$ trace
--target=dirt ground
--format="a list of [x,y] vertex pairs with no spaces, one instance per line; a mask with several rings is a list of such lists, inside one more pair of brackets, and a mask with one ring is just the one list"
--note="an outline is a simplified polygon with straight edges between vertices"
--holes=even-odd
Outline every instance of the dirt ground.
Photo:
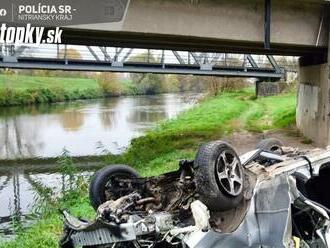
[[296,130],[277,130],[275,131],[271,131],[263,133],[252,133],[245,131],[240,132],[236,132],[230,135],[224,137],[221,139],[233,145],[236,150],[240,154],[247,152],[251,150],[255,149],[256,145],[263,139],[268,138],[276,138],[281,140],[284,144],[286,146],[296,147],[302,150],[315,148],[314,143],[307,144],[305,143],[309,143],[304,137],[300,136]]

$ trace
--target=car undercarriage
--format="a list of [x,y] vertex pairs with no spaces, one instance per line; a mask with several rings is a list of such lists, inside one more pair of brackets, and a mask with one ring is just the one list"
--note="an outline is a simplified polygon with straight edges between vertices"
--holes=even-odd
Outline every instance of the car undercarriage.
[[179,169],[159,176],[142,177],[131,167],[124,165],[111,165],[96,172],[90,184],[90,202],[97,212],[97,217],[92,221],[86,221],[75,217],[63,209],[64,231],[60,244],[61,247],[330,247],[330,196],[328,192],[330,184],[330,150],[317,149],[310,151],[303,151],[290,147],[285,147],[278,139],[265,139],[259,143],[255,149],[238,157],[234,148],[222,141],[216,141],[203,144],[198,151],[194,161],[185,160],[179,161]]

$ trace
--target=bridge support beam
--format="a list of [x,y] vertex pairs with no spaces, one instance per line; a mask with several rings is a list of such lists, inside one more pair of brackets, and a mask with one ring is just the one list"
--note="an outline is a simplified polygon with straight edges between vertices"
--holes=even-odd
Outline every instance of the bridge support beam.
[[324,63],[324,64],[301,66],[299,73],[299,80],[297,106],[296,120],[298,128],[304,136],[314,141],[316,145],[324,147],[330,144],[330,115],[329,117],[330,109],[330,98],[329,91],[330,87],[329,72],[329,63]]

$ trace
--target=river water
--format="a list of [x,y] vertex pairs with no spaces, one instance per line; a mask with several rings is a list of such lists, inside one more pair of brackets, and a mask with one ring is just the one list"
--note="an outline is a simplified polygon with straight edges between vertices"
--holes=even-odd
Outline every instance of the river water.
[[158,122],[162,120],[174,117],[181,111],[189,107],[195,98],[189,95],[165,94],[154,96],[124,97],[101,100],[84,101],[69,103],[28,107],[0,108],[0,159],[11,159],[27,157],[52,157],[57,156],[62,153],[64,146],[73,156],[92,155],[103,153],[106,151],[117,154],[123,151],[128,145],[132,138],[139,136],[146,130],[152,127]]
[[[64,148],[73,156],[82,156],[97,155],[109,153],[119,154],[125,150],[132,139],[141,135],[147,130],[153,127],[162,120],[172,118],[182,111],[191,107],[199,96],[194,94],[183,95],[177,94],[165,94],[154,96],[121,97],[116,98],[44,105],[26,107],[0,108],[0,161],[5,159],[32,158],[43,158],[59,156]],[[59,191],[63,185],[63,176],[50,165],[37,165],[13,164],[9,166],[3,163],[0,167],[0,234],[12,234],[14,219],[18,218],[21,222],[28,223],[28,219],[40,195],[37,189],[43,186],[52,188],[54,192]],[[92,173],[92,165],[87,169],[83,169],[81,175],[86,176]]]

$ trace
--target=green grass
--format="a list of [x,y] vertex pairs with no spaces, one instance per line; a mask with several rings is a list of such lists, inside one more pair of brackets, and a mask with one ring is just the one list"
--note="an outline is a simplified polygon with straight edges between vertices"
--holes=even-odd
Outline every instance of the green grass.
[[296,99],[294,94],[290,92],[290,94],[268,97],[256,99],[255,101],[251,101],[248,112],[244,114],[243,118],[245,118],[245,129],[250,131],[261,132],[265,130],[278,129],[286,127],[290,125],[295,124],[295,109]]
[[[208,98],[193,108],[181,114],[175,119],[163,122],[155,129],[148,132],[145,136],[134,139],[129,149],[122,156],[113,156],[109,155],[106,162],[109,164],[114,163],[125,163],[134,167],[144,176],[157,175],[169,171],[174,170],[178,168],[178,160],[183,159],[193,159],[197,149],[200,144],[211,140],[221,139],[223,135],[235,131],[244,130],[248,130],[260,132],[262,131],[287,127],[294,124],[295,120],[295,94],[289,94],[258,99],[254,100],[252,91],[250,89],[232,93],[225,93],[217,97]],[[1,245],[0,248],[9,247],[21,247],[30,248],[38,247],[42,248],[51,247],[56,247],[62,224],[56,211],[56,207],[67,207],[75,214],[85,217],[90,217],[94,215],[94,212],[89,205],[86,191],[82,190],[80,193],[71,195],[68,199],[60,199],[58,204],[52,207],[43,217],[40,221],[27,231],[20,233],[15,241]]]
[[14,90],[25,90],[30,89],[45,88],[58,87],[67,89],[68,91],[83,90],[90,89],[94,89],[98,88],[98,84],[96,79],[90,78],[80,78],[58,77],[35,76],[17,75],[8,75],[0,74],[0,89],[10,88]]
[[54,202],[48,203],[44,211],[43,218],[38,221],[38,222],[26,231],[18,231],[18,236],[14,241],[10,242],[3,242],[0,246],[2,248],[21,248],[36,247],[40,248],[45,247],[58,247],[59,238],[62,232],[62,222],[59,216],[59,208],[63,209],[66,208],[70,209],[70,212],[77,216],[83,216],[92,219],[95,215],[93,210],[89,203],[89,200],[84,196],[88,193],[85,188],[82,192],[72,192],[65,197],[59,200]]
[[28,105],[42,103],[49,103],[67,101],[82,99],[90,99],[103,97],[103,94],[98,85],[97,80],[90,78],[75,78],[36,76],[17,75],[13,74],[13,75],[0,74],[0,106],[7,106]]

